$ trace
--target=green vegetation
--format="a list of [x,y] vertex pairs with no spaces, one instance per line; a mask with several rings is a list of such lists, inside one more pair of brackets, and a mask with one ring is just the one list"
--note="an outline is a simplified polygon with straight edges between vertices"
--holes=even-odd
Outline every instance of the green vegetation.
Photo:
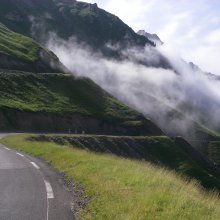
[[220,142],[218,141],[210,141],[208,147],[208,155],[209,159],[210,159],[218,166],[220,166]]
[[60,114],[69,113],[78,113],[89,116],[94,116],[108,120],[119,121],[135,121],[135,123],[139,122],[143,119],[139,114],[115,99],[90,80],[86,78],[75,78],[71,75],[59,73],[39,74],[11,71],[2,71],[0,73],[0,107],[5,107],[15,109],[26,110],[36,112],[48,112]]
[[[44,124],[45,130],[49,127],[57,127],[60,122],[60,131],[78,129],[82,130],[86,128],[85,118],[90,121],[90,127],[97,132],[104,132],[104,127],[110,133],[126,133],[139,135],[139,133],[162,134],[161,130],[149,120],[146,119],[140,114],[126,106],[114,98],[90,80],[85,78],[75,78],[71,75],[60,73],[54,73],[63,67],[56,56],[52,53],[42,48],[30,38],[12,32],[0,23],[0,69],[0,98],[0,113],[2,118],[1,129],[8,130],[42,130],[42,124],[41,117],[49,120]],[[27,117],[24,112],[29,113],[29,125],[18,121],[22,117]],[[77,129],[73,123],[75,121],[71,118],[74,114],[82,117],[78,119]],[[31,113],[39,113],[39,118],[36,120],[37,114]],[[16,110],[19,115],[23,114],[23,116],[16,116]],[[46,127],[50,120],[51,125]],[[22,71],[31,71],[31,73]],[[41,73],[45,71],[50,73]],[[13,71],[15,70],[23,70],[21,71]],[[45,117],[44,113],[47,113]]]
[[122,136],[118,137],[112,136],[97,136],[93,135],[87,136],[69,136],[55,135],[49,136],[41,135],[43,136],[36,137],[32,140],[41,141],[49,141],[65,145],[76,147],[87,150],[102,153],[110,153],[121,157],[134,159],[143,160],[174,170],[180,174],[186,176],[197,179],[204,187],[211,189],[215,188],[220,189],[220,177],[219,173],[210,170],[209,166],[201,160],[196,161],[190,157],[190,153],[186,153],[183,149],[183,144],[189,146],[182,138],[176,138],[174,141],[170,138],[165,136],[155,137],[128,137]]
[[197,219],[202,220],[218,220],[220,215],[220,200],[216,193],[206,192],[194,181],[188,181],[172,172],[151,164],[147,162],[133,161],[116,157],[116,156],[96,154],[88,151],[47,142],[28,141],[26,136],[5,137],[1,142],[6,145],[44,159],[52,164],[56,169],[64,171],[69,180],[74,180],[76,184],[80,184],[84,188],[85,196],[90,199],[85,209],[78,214],[85,219],[104,220],[102,219],[110,220],[114,219],[121,220],[127,219],[136,220],[154,219],[181,220],[189,219],[193,220]]
[[5,69],[20,70],[24,71],[39,72],[58,72],[62,69],[63,65],[59,61],[55,54],[48,50],[42,47],[36,42],[31,38],[22,35],[11,31],[7,27],[0,23],[0,68]]
[[[70,10],[71,14],[75,16],[76,15],[83,17],[90,16],[98,16],[97,11],[98,9],[96,7],[92,6],[89,4],[81,2],[75,2],[73,6],[70,5],[66,6],[70,8]],[[59,4],[56,5],[59,6]]]
[[206,127],[206,126],[199,123],[196,123],[195,125],[198,130],[196,131],[199,132],[201,135],[200,134],[201,138],[205,139],[206,138],[212,139],[215,138],[215,139],[220,137],[218,132],[216,132],[216,131]]
[[30,38],[16,33],[11,31],[6,27],[2,24],[0,22],[0,53],[6,54],[13,57],[23,60],[28,61],[35,61],[38,59],[39,55],[40,49],[42,49],[39,45]]
[[88,8],[90,7],[86,8],[80,11],[79,15],[83,17],[88,16],[95,16],[96,14],[92,11]]

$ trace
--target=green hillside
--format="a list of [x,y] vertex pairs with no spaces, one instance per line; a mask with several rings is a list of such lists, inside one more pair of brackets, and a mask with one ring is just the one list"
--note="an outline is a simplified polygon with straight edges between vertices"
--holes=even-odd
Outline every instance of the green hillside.
[[[51,113],[54,117],[64,118],[71,129],[78,127],[81,131],[91,124],[90,130],[93,134],[99,129],[94,127],[105,127],[106,122],[110,126],[119,126],[123,130],[118,130],[118,133],[126,133],[128,128],[130,134],[134,133],[135,134],[162,134],[159,128],[153,124],[150,120],[145,119],[143,116],[121,103],[111,96],[90,80],[85,78],[75,78],[71,75],[59,73],[45,73],[37,74],[25,72],[0,70],[0,113],[2,109],[3,111],[10,115],[10,110],[15,110],[26,113],[47,114],[49,118]],[[77,115],[79,119],[74,119],[79,122],[79,126],[74,127],[74,123],[73,115]],[[86,124],[86,119],[79,118],[80,117],[87,117],[88,121]],[[116,131],[112,127],[112,132],[116,134]],[[0,122],[0,129],[3,122]],[[16,117],[14,121],[19,121]],[[84,120],[83,125],[80,121]],[[65,125],[66,133],[68,130]],[[62,122],[59,127],[62,128]],[[39,124],[40,119],[38,119]]]
[[[131,29],[116,17],[93,5],[87,3],[72,1],[56,1],[48,0],[44,1],[40,0],[36,5],[32,0],[24,1],[11,0],[7,1],[0,1],[0,21],[2,21],[15,30],[31,36],[32,30],[30,20],[30,15],[42,19],[46,32],[55,31],[64,38],[77,34],[89,36],[87,40],[80,36],[83,41],[91,40],[92,45],[96,41],[103,44],[111,40],[111,42],[124,42],[125,32],[134,37],[129,39],[134,39],[135,44],[141,41]],[[95,95],[91,95],[90,90],[84,96],[83,100],[79,100],[78,93],[86,93],[86,88],[80,87],[73,98],[74,91],[72,91],[76,86],[72,79],[69,82],[67,78],[54,74],[51,78],[46,74],[39,79],[37,77],[19,73],[20,78],[14,77],[18,74],[10,74],[12,78],[7,78],[3,70],[2,74],[3,80],[8,83],[2,85],[1,91],[8,99],[2,96],[0,105],[7,108],[13,109],[18,109],[22,111],[55,113],[54,114],[78,113],[98,118],[107,121],[123,123],[130,127],[134,127],[137,125],[141,128],[145,127],[139,119],[130,119],[123,121],[122,117],[127,117],[126,113],[121,114],[123,108],[119,107],[117,101],[111,97],[107,102],[97,102],[100,98],[98,93]],[[33,40],[29,38],[11,31],[0,22],[0,68],[5,69],[12,69],[33,72],[61,72],[65,69],[56,56],[51,52],[45,49]],[[154,126],[150,126],[147,133],[154,134],[161,134]],[[195,126],[196,129],[192,129],[203,136],[207,136],[207,132]],[[45,36],[41,31],[45,29],[41,25],[37,25],[42,30],[35,33]],[[48,18],[41,18],[49,9],[50,15],[45,16]],[[172,113],[167,123],[169,127],[169,122],[175,117]],[[35,82],[36,80],[43,89],[41,91]],[[66,25],[61,25],[58,21],[64,21]],[[16,80],[19,80],[24,86],[19,85]],[[94,19],[94,24],[89,21]],[[141,132],[133,132],[138,135]],[[114,106],[109,108],[108,104]],[[190,128],[188,133],[192,134]],[[92,102],[93,106],[88,107]],[[149,131],[152,127],[154,131]],[[14,83],[12,86],[10,80]],[[168,130],[163,127],[162,130]],[[182,133],[177,131],[178,135]],[[57,84],[60,79],[59,86]]]
[[0,68],[12,69],[23,70],[27,70],[35,72],[44,71],[48,71],[53,72],[61,69],[58,65],[63,66],[59,62],[58,58],[51,52],[47,50],[42,47],[32,39],[16,33],[11,31],[1,23],[0,24]]
[[[89,79],[83,78],[75,78],[71,75],[60,73],[59,69],[65,69],[56,56],[51,52],[45,49],[29,37],[24,36],[11,31],[6,27],[0,23],[0,119],[0,130],[5,131],[18,131],[71,132],[78,132],[114,134],[129,134],[133,135],[144,134],[148,134],[155,135],[162,134],[161,130],[149,120],[145,119],[142,115],[129,108],[118,101]],[[54,73],[57,69],[58,73]]]
[[38,58],[39,50],[41,49],[39,45],[32,40],[32,39],[16,33],[11,31],[2,24],[0,22],[0,52],[8,55],[14,57],[19,58],[26,61],[36,61]]
[[15,108],[37,112],[43,111],[48,112],[61,114],[66,113],[80,113],[86,115],[91,115],[102,116],[110,119],[114,116],[116,120],[122,120],[126,118],[131,120],[136,118],[140,115],[133,111],[106,93],[98,86],[90,80],[86,78],[75,78],[71,75],[59,73],[48,73],[37,74],[25,72],[7,71],[2,70],[0,73],[0,106],[2,107]]

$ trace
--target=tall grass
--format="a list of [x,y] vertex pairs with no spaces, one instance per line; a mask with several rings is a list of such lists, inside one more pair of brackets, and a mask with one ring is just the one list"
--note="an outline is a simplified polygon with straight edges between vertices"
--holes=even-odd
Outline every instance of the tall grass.
[[64,146],[60,146],[53,143],[45,142],[27,141],[26,136],[13,136],[4,138],[0,141],[6,145],[44,159],[50,162],[56,169],[64,171],[68,178],[83,186],[85,190],[85,195],[89,198],[89,202],[85,210],[78,214],[84,219],[104,220],[138,220],[171,219],[176,220],[180,219],[205,220],[220,219],[220,201],[216,193],[204,191],[194,180],[190,182],[172,172],[162,168],[151,165],[150,163],[125,159],[110,155],[103,155]]

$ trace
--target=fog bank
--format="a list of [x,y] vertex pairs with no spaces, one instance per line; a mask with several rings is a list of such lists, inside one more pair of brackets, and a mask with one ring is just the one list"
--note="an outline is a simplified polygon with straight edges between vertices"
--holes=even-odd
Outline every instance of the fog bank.
[[[74,38],[67,41],[60,40],[53,34],[48,43],[48,48],[52,50],[59,58],[62,63],[76,76],[82,76],[89,77],[107,91],[129,106],[144,114],[145,116],[150,118],[155,122],[166,132],[173,135],[180,134],[187,134],[194,121],[207,124],[212,128],[216,128],[220,120],[217,115],[220,113],[220,83],[198,69],[193,68],[185,62],[167,46],[162,46],[157,49],[147,46],[143,52],[135,48],[131,48],[121,51],[128,59],[121,61],[106,58],[99,53],[92,51],[88,46],[76,43]],[[161,58],[161,54],[167,58],[174,69],[164,69],[159,67]],[[158,67],[149,67],[140,63],[148,63],[153,64]]]

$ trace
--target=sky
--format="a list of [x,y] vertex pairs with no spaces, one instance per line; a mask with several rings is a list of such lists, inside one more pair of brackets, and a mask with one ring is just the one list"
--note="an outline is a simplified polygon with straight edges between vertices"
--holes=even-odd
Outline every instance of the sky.
[[220,75],[220,0],[84,0],[91,3],[97,3],[99,7],[104,9],[120,17],[122,20],[136,31],[143,29],[150,33],[156,33],[161,39],[164,42],[188,62],[192,61],[205,71]]

